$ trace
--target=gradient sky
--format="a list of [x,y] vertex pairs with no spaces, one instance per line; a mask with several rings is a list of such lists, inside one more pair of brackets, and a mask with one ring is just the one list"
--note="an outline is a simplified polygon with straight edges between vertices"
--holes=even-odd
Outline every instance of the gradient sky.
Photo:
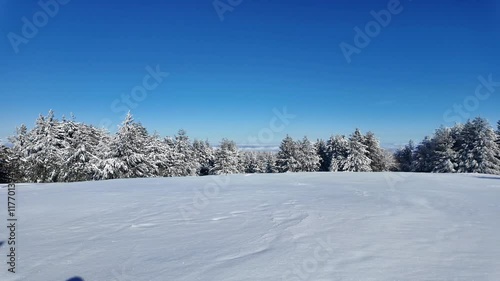
[[[332,134],[350,134],[357,126],[364,132],[372,129],[383,143],[403,143],[411,139],[419,141],[442,124],[453,125],[443,115],[456,104],[463,104],[479,85],[478,76],[492,75],[493,81],[500,81],[500,17],[497,0],[401,0],[402,13],[392,16],[390,23],[358,54],[351,55],[352,63],[347,62],[339,46],[342,41],[354,46],[355,26],[362,28],[373,19],[369,11],[386,9],[389,1],[323,0],[244,0],[220,20],[211,0],[72,1],[59,7],[59,11],[25,44],[20,44],[17,55],[7,35],[12,32],[22,37],[23,17],[33,21],[33,15],[43,9],[34,1],[0,0],[0,28],[3,38],[0,42],[0,138],[5,140],[22,122],[32,127],[38,115],[53,109],[58,117],[74,113],[78,121],[98,125],[105,119],[112,120],[111,131],[115,130],[124,114],[111,109],[113,102],[142,84],[148,66],[158,66],[170,75],[131,111],[151,132],[156,131],[162,135],[172,135],[183,127],[191,138],[207,139],[216,144],[223,136],[243,144],[265,130],[274,116],[273,109],[286,107],[289,113],[296,115],[283,131],[273,133],[271,140],[256,139],[259,144],[278,143],[287,132],[294,137],[326,138]],[[467,114],[484,116],[493,123],[500,119],[500,86]]]

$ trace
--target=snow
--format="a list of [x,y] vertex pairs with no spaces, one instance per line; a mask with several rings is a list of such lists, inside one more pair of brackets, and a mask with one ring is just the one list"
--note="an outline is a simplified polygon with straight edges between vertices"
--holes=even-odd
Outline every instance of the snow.
[[[472,174],[358,173],[287,173],[173,178],[129,179],[79,183],[17,184],[17,215],[19,219],[17,231],[17,274],[6,271],[6,243],[0,247],[2,258],[0,280],[66,280],[77,275],[86,281],[207,280],[269,281],[288,280],[346,281],[445,280],[500,280],[500,176]],[[6,225],[6,188],[2,188],[0,207]]]

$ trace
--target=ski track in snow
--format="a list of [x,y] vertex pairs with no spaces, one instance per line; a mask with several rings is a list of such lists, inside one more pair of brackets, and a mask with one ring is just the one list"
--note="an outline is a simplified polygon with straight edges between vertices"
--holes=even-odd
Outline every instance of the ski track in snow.
[[[79,275],[87,281],[180,280],[270,280],[370,281],[395,280],[447,280],[451,281],[480,280],[500,280],[500,177],[490,176],[486,178],[469,174],[408,174],[395,184],[388,183],[385,173],[297,173],[262,175],[235,175],[230,177],[230,183],[197,212],[184,217],[179,209],[193,204],[194,190],[200,190],[212,177],[138,179],[62,184],[20,184],[17,188],[18,207],[17,274],[0,271],[0,280],[64,280]],[[6,247],[5,243],[0,250],[6,265]],[[0,188],[0,195],[5,198],[6,190]],[[0,208],[7,209],[3,199]]]

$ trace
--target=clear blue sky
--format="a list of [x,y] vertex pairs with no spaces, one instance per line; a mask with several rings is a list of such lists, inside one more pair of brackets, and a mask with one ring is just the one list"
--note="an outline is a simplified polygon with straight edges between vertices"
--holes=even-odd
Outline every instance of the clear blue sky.
[[[39,114],[53,109],[57,116],[75,114],[79,121],[99,125],[103,119],[111,119],[113,131],[124,115],[112,110],[113,101],[142,85],[146,66],[158,66],[170,75],[131,111],[150,131],[157,131],[162,135],[171,135],[183,127],[192,138],[208,139],[215,144],[224,136],[242,144],[269,126],[275,108],[287,107],[288,112],[296,115],[281,133],[277,131],[272,142],[278,144],[286,132],[295,137],[326,138],[332,134],[348,134],[358,127],[363,131],[373,130],[384,143],[403,143],[411,138],[418,141],[442,124],[453,125],[442,116],[456,104],[463,104],[468,96],[474,95],[479,75],[486,77],[491,74],[494,81],[500,81],[500,4],[495,0],[401,0],[399,14],[393,14],[390,23],[348,62],[338,45],[342,42],[354,45],[355,27],[364,28],[373,18],[369,11],[386,9],[390,1],[384,0],[302,0],[243,0],[220,20],[211,0],[72,1],[59,7],[59,11],[26,42],[18,45],[17,55],[8,35],[12,32],[22,37],[23,16],[32,22],[35,14],[43,9],[33,0],[0,0],[0,80],[1,110],[0,138],[4,139],[23,123],[31,127]],[[470,115],[487,117],[492,123],[500,119],[500,86],[496,91],[475,106]]]

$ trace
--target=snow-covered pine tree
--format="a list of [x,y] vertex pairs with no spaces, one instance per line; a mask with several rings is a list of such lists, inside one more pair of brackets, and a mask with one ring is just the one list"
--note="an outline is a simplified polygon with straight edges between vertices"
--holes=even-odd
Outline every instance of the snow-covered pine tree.
[[129,112],[120,127],[117,133],[111,140],[110,146],[111,158],[106,160],[106,165],[109,165],[112,170],[111,174],[106,170],[106,174],[110,175],[114,178],[126,178],[149,177],[154,175],[155,168],[153,164],[148,161],[148,151],[146,149],[149,137],[146,130],[142,125],[135,123],[133,117]]
[[200,164],[196,158],[192,143],[190,141],[185,131],[181,129],[175,137],[174,145],[174,149],[176,158],[173,167],[175,170],[174,176],[196,176],[200,168]]
[[247,151],[240,153],[240,160],[241,172],[249,174],[254,173],[262,173],[261,166],[259,165],[259,161],[257,152],[253,151]]
[[212,168],[214,164],[214,152],[208,141],[209,140],[204,141],[194,140],[193,144],[193,148],[196,161],[199,163],[198,168],[197,174],[201,176],[209,175]]
[[457,172],[462,173],[467,173],[472,172],[477,169],[477,164],[476,157],[473,152],[476,143],[478,138],[477,133],[471,121],[467,119],[467,122],[462,126],[460,131],[458,135],[455,135],[456,141],[459,146],[454,147],[457,152]]
[[500,169],[500,160],[498,159],[499,149],[495,141],[497,136],[487,121],[479,116],[472,121],[469,120],[464,126],[461,135],[462,146],[458,153],[458,172],[471,173],[499,174]]
[[277,154],[276,161],[276,165],[278,172],[282,173],[287,172],[296,172],[300,171],[300,164],[297,158],[298,153],[298,149],[296,143],[291,137],[287,135],[282,141],[279,148],[279,152]]
[[433,170],[435,161],[435,149],[433,141],[427,136],[421,141],[421,143],[417,145],[414,151],[412,167],[412,171],[429,173]]
[[394,157],[399,171],[407,172],[411,172],[412,171],[413,163],[414,144],[412,140],[410,140],[409,143],[402,148],[397,150],[394,154]]
[[117,171],[114,166],[115,162],[111,148],[111,144],[114,137],[108,132],[106,128],[98,128],[99,132],[100,131],[98,143],[96,147],[96,155],[99,160],[98,169],[98,173],[95,177],[95,180],[112,179],[117,177]]
[[456,172],[457,162],[456,164],[457,157],[457,153],[453,149],[455,142],[452,132],[451,128],[440,127],[442,128],[437,129],[432,140],[434,147],[434,152],[433,167],[432,172],[437,173],[451,173]]
[[360,131],[357,128],[354,133],[350,136],[349,141],[349,152],[344,166],[346,171],[355,172],[367,172],[372,171],[371,166],[371,159],[367,155],[368,153],[366,145],[364,143],[364,138]]
[[[450,128],[450,133],[454,143],[452,149],[457,153],[459,152],[463,145],[462,135],[462,131],[465,126],[462,124],[455,124],[454,126]],[[456,159],[458,165],[458,158],[457,160]]]
[[320,163],[319,167],[319,171],[329,171],[329,170],[331,163],[331,155],[329,155],[327,145],[325,141],[321,139],[318,139],[316,143],[314,144],[316,152],[316,153],[319,157],[319,163]]
[[496,136],[496,142],[498,147],[500,147],[500,119],[497,123]]
[[12,177],[15,182],[24,182],[29,181],[27,177],[28,169],[26,160],[28,153],[28,149],[27,151],[29,141],[28,130],[26,126],[23,123],[20,127],[16,128],[16,135],[9,137],[9,140],[12,145],[11,152],[11,163],[13,167],[12,173]]
[[40,115],[33,130],[28,134],[28,140],[26,149],[27,153],[25,158],[27,171],[27,180],[33,182],[55,182],[60,181],[60,174],[66,155],[68,144],[65,139],[65,134],[60,122],[55,119],[54,113],[51,109],[46,117]]
[[105,132],[89,125],[75,122],[74,117],[70,120],[65,120],[61,123],[64,133],[65,141],[68,145],[65,151],[65,160],[61,168],[61,181],[71,181],[69,182],[80,181],[95,180],[100,179],[100,171],[99,167],[101,160],[99,156],[100,150],[99,144]]
[[161,139],[155,132],[150,138],[147,151],[148,158],[150,163],[155,166],[155,176],[168,177],[172,177],[181,176],[184,170],[183,163],[183,156],[179,154],[176,150],[175,141],[171,138],[167,138]]
[[91,172],[93,175],[93,180],[101,180],[103,177],[102,163],[104,159],[111,154],[111,140],[112,138],[108,131],[104,128],[98,128],[91,125],[84,125],[85,136],[90,140],[89,151],[90,155],[92,155],[90,163],[92,166]]
[[[500,150],[500,119],[497,123],[496,138],[496,142],[497,146],[499,149]],[[497,159],[499,159],[500,161],[500,151],[498,153]],[[500,171],[499,172],[500,174]]]
[[396,171],[398,170],[398,166],[395,159],[394,155],[391,151],[384,149],[383,148],[383,152],[384,162],[386,166],[386,170],[384,171]]
[[0,183],[9,183],[12,181],[12,177],[10,159],[10,153],[9,148],[8,148],[2,144],[0,144]]
[[238,150],[236,144],[232,141],[225,139],[223,139],[220,145],[220,147],[216,150],[215,155],[214,162],[214,166],[211,173],[215,175],[230,174],[234,174],[239,173],[239,161]]
[[[261,151],[257,151],[256,153],[255,151],[256,157],[256,172],[259,173],[267,173],[268,160],[267,156],[268,152]],[[274,166],[274,161],[273,164]]]
[[161,139],[159,135],[155,132],[154,134],[149,137],[146,143],[146,149],[147,161],[154,167],[153,172],[153,176],[169,176],[168,170],[169,166],[166,164],[169,162],[168,160],[172,153],[171,148]]
[[160,173],[160,176],[167,177],[175,177],[182,176],[184,168],[183,167],[183,161],[184,157],[177,151],[176,142],[175,138],[169,137],[165,137],[161,143],[166,146],[165,149],[165,162],[163,165],[165,169],[163,173]]
[[336,135],[338,136],[332,136],[327,142],[328,153],[331,157],[329,171],[335,172],[346,171],[347,169],[347,159],[349,155],[349,141],[343,136]]
[[261,157],[258,157],[263,159],[259,162],[261,162],[263,166],[262,169],[263,173],[277,173],[279,172],[277,167],[276,164],[276,153],[270,152],[262,152],[259,156]]
[[386,159],[384,151],[380,146],[380,142],[375,136],[375,134],[371,132],[367,132],[364,138],[364,143],[366,147],[367,153],[368,158],[370,158],[371,162],[370,166],[373,172],[387,171],[389,170],[388,163],[386,163]]
[[300,171],[307,172],[311,172],[318,171],[320,164],[320,159],[316,152],[314,145],[310,142],[306,136],[301,141],[297,141],[297,149],[298,147],[297,154],[298,154],[297,158],[299,162],[300,167]]

